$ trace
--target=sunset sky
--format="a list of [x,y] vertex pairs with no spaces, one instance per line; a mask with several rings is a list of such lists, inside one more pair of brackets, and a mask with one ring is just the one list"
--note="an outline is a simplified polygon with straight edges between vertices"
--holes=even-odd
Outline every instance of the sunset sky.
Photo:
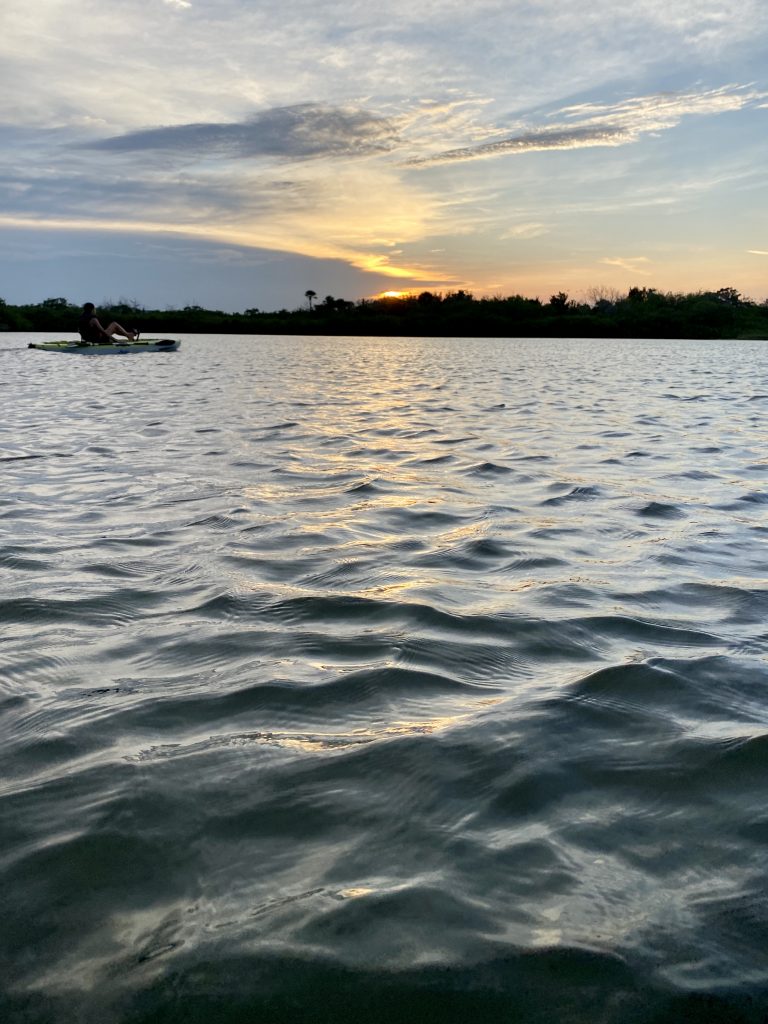
[[147,306],[202,305],[226,310],[296,308],[307,290],[355,299],[387,290],[469,290],[477,295],[518,293],[546,298],[559,289],[581,298],[595,288],[625,290],[633,284],[679,292],[731,286],[760,301],[768,296],[768,9],[767,0],[593,0],[588,4],[567,0],[325,0],[3,0],[0,24],[0,294],[10,304],[64,295],[73,302],[130,299]]

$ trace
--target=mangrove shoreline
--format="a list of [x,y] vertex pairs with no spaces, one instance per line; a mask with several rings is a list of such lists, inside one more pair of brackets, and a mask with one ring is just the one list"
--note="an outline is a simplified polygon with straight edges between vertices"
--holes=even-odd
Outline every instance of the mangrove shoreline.
[[[596,293],[592,302],[578,303],[561,291],[546,302],[521,296],[477,298],[464,291],[366,299],[354,302],[329,296],[313,304],[311,289],[306,306],[266,313],[254,308],[235,314],[193,305],[178,309],[146,309],[133,302],[104,302],[97,311],[104,326],[114,319],[145,334],[203,333],[208,334],[252,334],[485,337],[559,337],[699,339],[768,339],[768,302],[758,303],[742,297],[734,288],[688,294],[663,293],[654,289],[631,288],[626,295]],[[76,333],[81,306],[62,298],[50,298],[36,304],[12,305],[0,299],[0,331],[27,331]]]

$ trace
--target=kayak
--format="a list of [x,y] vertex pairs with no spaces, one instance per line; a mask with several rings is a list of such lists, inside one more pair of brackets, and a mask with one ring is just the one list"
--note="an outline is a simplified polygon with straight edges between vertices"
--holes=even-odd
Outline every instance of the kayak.
[[88,355],[123,354],[134,354],[150,352],[165,352],[178,350],[181,341],[172,339],[149,338],[136,341],[115,342],[108,344],[96,344],[79,341],[69,341],[65,340],[35,343],[29,343],[28,348],[44,351]]

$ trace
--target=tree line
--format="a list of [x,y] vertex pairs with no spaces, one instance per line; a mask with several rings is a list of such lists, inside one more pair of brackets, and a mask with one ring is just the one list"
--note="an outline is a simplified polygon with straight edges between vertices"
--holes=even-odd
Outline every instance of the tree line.
[[[618,337],[680,339],[685,338],[768,338],[768,300],[758,303],[744,297],[733,287],[687,294],[665,293],[653,288],[630,288],[626,295],[606,289],[594,289],[586,302],[574,301],[563,291],[551,296],[548,301],[516,295],[476,298],[464,289],[442,293],[430,291],[398,297],[382,297],[352,301],[329,295],[319,302],[313,289],[306,290],[307,305],[268,313],[252,307],[236,314],[194,305],[180,309],[150,310],[130,301],[104,302],[97,311],[103,324],[115,319],[127,328],[139,328],[143,334],[203,333],[214,334],[279,334],[510,337]],[[35,304],[12,305],[0,299],[0,331],[76,332],[81,308],[64,298],[50,298]]]

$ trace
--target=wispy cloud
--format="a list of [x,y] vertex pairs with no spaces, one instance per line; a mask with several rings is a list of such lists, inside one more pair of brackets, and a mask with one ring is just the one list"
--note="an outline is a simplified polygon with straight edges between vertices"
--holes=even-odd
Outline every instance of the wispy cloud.
[[516,239],[522,239],[524,240],[536,238],[548,233],[549,227],[543,223],[535,222],[516,224],[508,228],[499,236],[501,240]]
[[643,135],[671,129],[687,116],[716,114],[738,110],[763,98],[765,94],[733,84],[697,93],[658,94],[627,99],[611,105],[588,103],[562,108],[550,115],[556,122],[548,127],[540,126],[503,138],[498,138],[498,129],[494,129],[492,141],[443,151],[408,161],[410,166],[427,166],[545,150],[564,150],[600,146],[619,146],[635,142]]
[[762,256],[768,256],[768,251],[760,250],[753,250],[751,249],[746,251],[750,254]]
[[416,157],[407,162],[411,166],[433,166],[439,164],[481,159],[526,152],[572,149],[596,146],[618,146],[633,140],[629,128],[613,126],[600,128],[586,126],[578,128],[561,127],[549,129],[537,129],[508,138],[475,146],[459,148],[424,157]]
[[615,266],[630,273],[645,276],[650,276],[651,271],[647,269],[647,265],[651,262],[647,257],[606,257],[598,261],[602,264],[610,266]]

